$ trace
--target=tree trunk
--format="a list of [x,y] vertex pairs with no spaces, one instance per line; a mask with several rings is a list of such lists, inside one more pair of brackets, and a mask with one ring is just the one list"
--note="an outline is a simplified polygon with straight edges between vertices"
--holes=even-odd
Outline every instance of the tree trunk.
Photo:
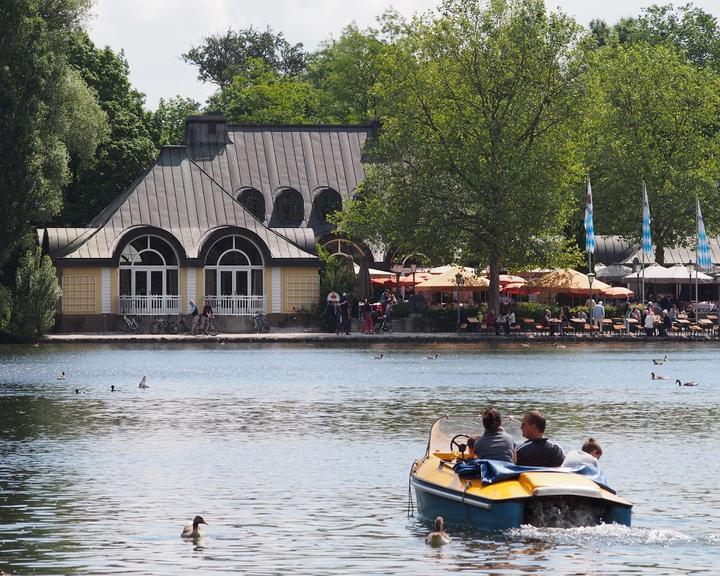
[[498,252],[494,252],[491,256],[489,270],[489,278],[490,284],[488,292],[488,309],[492,311],[497,316],[499,312],[499,283],[500,261],[500,256]]

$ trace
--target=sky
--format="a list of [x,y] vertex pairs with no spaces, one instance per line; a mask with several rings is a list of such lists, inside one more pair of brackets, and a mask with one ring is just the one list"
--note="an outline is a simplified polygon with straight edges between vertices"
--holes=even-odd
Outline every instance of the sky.
[[[262,30],[270,26],[274,32],[282,32],[290,43],[302,42],[309,51],[315,50],[322,41],[338,37],[345,26],[354,21],[361,28],[375,25],[375,17],[392,7],[405,17],[432,9],[439,4],[439,0],[121,0],[94,0],[92,15],[86,25],[97,47],[109,46],[116,52],[123,50],[130,66],[130,78],[135,88],[146,94],[146,107],[155,110],[160,98],[166,99],[179,95],[192,98],[202,104],[216,88],[213,84],[203,83],[196,79],[196,68],[182,61],[181,55],[201,43],[204,37],[249,27]],[[549,9],[560,8],[584,24],[597,17],[611,24],[623,17],[639,15],[640,9],[654,3],[665,4],[664,0],[545,0]],[[720,18],[720,0],[695,0],[694,5]],[[675,0],[674,5],[686,4],[686,0]]]

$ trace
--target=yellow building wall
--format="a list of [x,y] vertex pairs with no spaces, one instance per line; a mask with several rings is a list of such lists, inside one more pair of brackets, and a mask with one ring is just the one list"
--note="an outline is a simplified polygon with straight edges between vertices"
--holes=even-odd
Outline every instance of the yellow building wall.
[[263,279],[264,285],[265,313],[272,313],[272,268],[266,267],[264,270],[264,275]]
[[320,280],[319,272],[317,267],[287,267],[282,269],[282,312],[287,314],[304,311],[309,312],[312,308],[317,305],[319,300]]
[[59,269],[60,284],[63,292],[62,301],[62,314],[67,315],[101,314],[101,301],[102,269],[85,267],[65,267]]

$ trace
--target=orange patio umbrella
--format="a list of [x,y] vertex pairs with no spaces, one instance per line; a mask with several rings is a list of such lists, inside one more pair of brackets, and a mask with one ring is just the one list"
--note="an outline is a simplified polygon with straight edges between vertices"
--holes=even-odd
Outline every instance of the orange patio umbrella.
[[462,282],[460,286],[460,291],[466,291],[470,290],[477,291],[487,290],[489,287],[489,280],[481,276],[477,276],[464,268],[457,267],[453,267],[442,274],[435,275],[416,285],[416,291],[430,291],[453,290],[457,289],[456,275],[460,273],[462,277]]
[[[590,293],[590,285],[588,276],[573,269],[566,268],[555,270],[530,283],[529,286],[542,292],[561,293],[575,295],[585,295]],[[596,280],[592,284],[592,291],[599,294],[610,288],[609,284]]]
[[635,293],[631,290],[623,287],[615,286],[607,289],[603,292],[604,296],[614,298],[628,298]]

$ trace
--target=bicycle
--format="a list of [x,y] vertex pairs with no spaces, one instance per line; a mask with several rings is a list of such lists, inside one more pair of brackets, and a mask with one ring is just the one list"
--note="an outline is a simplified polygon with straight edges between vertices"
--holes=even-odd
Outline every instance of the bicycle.
[[216,336],[219,334],[219,330],[218,326],[214,317],[208,317],[201,331],[204,334],[212,336]]
[[392,319],[386,315],[378,318],[378,320],[374,326],[374,331],[377,335],[385,332],[390,333],[392,332]]
[[167,333],[174,334],[178,332],[177,322],[168,318],[164,317],[156,317],[154,321],[150,327],[150,332],[153,334]]
[[176,320],[174,325],[175,333],[185,333],[193,335],[197,333],[193,330],[193,316],[185,315],[180,314]]
[[269,324],[266,317],[263,313],[258,313],[253,316],[254,329],[256,334],[265,333],[269,333]]
[[117,320],[116,330],[120,332],[124,332],[137,333],[140,329],[138,321],[134,317],[123,314]]

